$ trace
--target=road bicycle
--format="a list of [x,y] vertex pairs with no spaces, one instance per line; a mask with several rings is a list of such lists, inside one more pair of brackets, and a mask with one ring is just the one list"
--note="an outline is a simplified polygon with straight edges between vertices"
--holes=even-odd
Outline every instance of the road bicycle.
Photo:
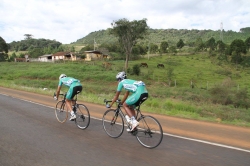
[[[75,95],[75,96],[73,100],[72,101],[73,103],[72,108],[76,115],[76,119],[74,120],[77,127],[83,130],[87,128],[89,126],[90,122],[90,114],[88,108],[83,104],[78,104],[77,101],[77,95],[79,92]],[[68,119],[69,113],[69,112],[66,105],[66,94],[58,94],[64,97],[63,98],[63,99],[57,102],[56,106],[55,107],[55,114],[57,119],[60,123],[64,123]],[[55,94],[54,95],[55,97]]]
[[[117,105],[117,109],[110,109],[105,112],[103,116],[102,121],[103,127],[107,135],[113,138],[117,138],[121,136],[124,130],[124,126],[127,126],[129,130],[127,131],[132,134],[130,135],[136,136],[137,139],[141,145],[147,148],[154,148],[158,146],[162,141],[163,137],[163,131],[161,125],[157,119],[152,116],[148,115],[143,115],[140,110],[140,106],[141,104],[135,108],[136,112],[136,117],[135,117],[139,123],[138,127],[132,131],[131,132],[131,127],[130,123],[126,120],[125,115],[121,109],[122,105],[120,100],[116,101]],[[106,105],[111,102],[105,99],[104,102]]]

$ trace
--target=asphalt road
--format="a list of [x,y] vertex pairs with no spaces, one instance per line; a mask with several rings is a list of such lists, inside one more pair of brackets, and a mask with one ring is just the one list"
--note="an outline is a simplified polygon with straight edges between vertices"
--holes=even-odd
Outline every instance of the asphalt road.
[[[111,138],[106,135],[102,127],[101,121],[97,118],[91,118],[90,126],[85,130],[81,130],[76,127],[74,123],[69,121],[63,124],[60,123],[56,120],[53,107],[46,105],[34,103],[22,100],[6,95],[0,94],[0,166],[31,166],[78,165],[106,165],[110,166],[115,165],[164,165],[183,166],[181,165],[192,166],[200,165],[207,166],[247,166],[250,162],[250,151],[239,148],[240,149],[214,144],[214,145],[197,141],[180,138],[173,136],[165,135],[161,144],[156,149],[148,149],[141,146],[136,138],[125,132],[120,138],[116,139]],[[95,115],[94,110],[91,110],[91,116]],[[85,104],[89,107],[92,106]]]

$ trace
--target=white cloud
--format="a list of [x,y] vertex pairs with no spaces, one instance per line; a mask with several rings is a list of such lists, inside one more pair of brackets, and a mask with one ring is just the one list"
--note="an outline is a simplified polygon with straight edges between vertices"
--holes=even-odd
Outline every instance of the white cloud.
[[111,28],[111,23],[116,20],[123,18],[130,20],[139,20],[147,17],[148,27],[156,29],[167,29],[171,28],[178,29],[206,29],[219,30],[221,21],[223,24],[223,28],[226,30],[240,31],[240,28],[250,27],[250,0],[187,0],[177,0],[173,1],[169,0],[109,0],[91,0],[93,1],[74,0],[0,0],[0,13],[1,17],[0,24],[0,35],[8,43],[15,41],[19,41],[24,39],[24,34],[32,34],[36,38],[54,39],[65,44],[73,42],[87,35],[92,32],[104,29]]

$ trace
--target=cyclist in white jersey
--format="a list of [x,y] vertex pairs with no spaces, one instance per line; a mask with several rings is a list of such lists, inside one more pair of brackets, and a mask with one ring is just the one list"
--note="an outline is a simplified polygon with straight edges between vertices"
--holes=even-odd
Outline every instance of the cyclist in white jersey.
[[[130,122],[132,126],[131,132],[132,131],[139,125],[139,123],[135,118],[135,112],[134,108],[143,102],[148,98],[148,92],[146,88],[145,83],[141,81],[131,80],[133,79],[127,79],[126,73],[123,71],[124,72],[119,72],[116,76],[118,83],[117,91],[111,103],[106,106],[108,108],[110,108],[113,104],[119,97],[121,90],[124,88],[126,91],[123,98],[121,102],[123,105],[123,107],[130,118],[131,119]],[[132,95],[130,97],[129,94],[131,91]]]
[[64,74],[61,74],[59,77],[59,82],[58,87],[56,93],[56,95],[54,97],[55,100],[57,100],[60,93],[60,92],[62,85],[69,87],[68,91],[66,95],[66,105],[69,110],[70,110],[71,116],[69,120],[71,121],[75,120],[76,116],[74,111],[72,109],[72,100],[77,93],[78,92],[79,94],[82,90],[82,86],[79,80],[72,77],[68,77]]

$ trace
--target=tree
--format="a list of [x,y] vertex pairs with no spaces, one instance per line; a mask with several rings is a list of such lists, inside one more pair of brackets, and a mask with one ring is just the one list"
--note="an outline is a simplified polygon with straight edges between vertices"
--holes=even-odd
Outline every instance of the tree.
[[149,28],[147,25],[146,21],[148,21],[146,19],[138,20],[131,21],[131,22],[124,18],[125,19],[121,19],[112,23],[111,24],[113,28],[111,29],[110,30],[110,34],[112,34],[117,37],[118,37],[118,41],[124,50],[126,55],[125,66],[125,70],[127,70],[128,66],[128,61],[132,51],[133,46],[136,44],[138,39],[144,39],[147,33],[147,31]]
[[143,55],[147,54],[147,47],[144,46],[139,44],[136,44],[132,49],[132,55],[131,55],[133,59],[136,59],[140,56],[138,55]]
[[245,44],[248,50],[250,49],[250,37],[249,37],[245,40]]
[[150,46],[150,53],[156,53],[158,50],[158,45],[151,43]]
[[246,54],[247,50],[245,49],[247,48],[243,40],[239,39],[236,39],[231,43],[230,48],[230,52],[229,52],[231,56],[233,52],[236,52],[238,54],[242,53]]
[[24,34],[25,38],[25,40],[32,39],[32,36],[34,35],[30,34]]
[[214,38],[212,36],[206,43],[206,47],[210,49],[210,50],[214,50],[216,47],[216,43]]
[[14,61],[14,60],[17,56],[15,52],[13,52],[9,59],[9,61]]
[[43,49],[41,48],[36,48],[32,49],[31,52],[30,50],[28,54],[29,54],[31,58],[37,58],[42,55],[44,54]]
[[176,44],[177,48],[182,49],[180,48],[184,47],[185,44],[184,43],[182,39],[180,39],[177,44],[177,46]]
[[71,45],[70,52],[75,52],[75,48],[76,47],[72,46]]
[[89,51],[94,49],[92,45],[88,45],[86,46],[82,48],[81,48],[80,52],[84,53],[82,52],[86,51]]
[[162,43],[161,41],[160,47],[160,51],[163,53],[167,53],[167,49],[169,45],[167,41],[163,41]]
[[8,53],[8,46],[3,38],[0,36],[0,52]]
[[231,55],[232,55],[231,61],[236,64],[236,65],[241,63],[243,60],[242,55],[240,54],[244,53],[242,54],[246,54],[247,50],[246,52],[246,46],[243,40],[239,39],[235,39],[231,44],[230,46],[229,53]]
[[225,51],[226,47],[226,45],[227,44],[223,43],[224,42],[220,40],[216,42],[218,43],[215,45],[217,45],[217,49],[220,54],[221,54]]
[[8,53],[7,55],[8,51],[8,46],[3,38],[0,36],[0,61],[3,61],[7,60],[8,56]]
[[176,46],[170,46],[169,51],[171,53],[174,55],[177,53]]
[[202,40],[202,38],[197,38],[195,44],[196,50],[198,51],[202,51],[204,48],[204,44]]

